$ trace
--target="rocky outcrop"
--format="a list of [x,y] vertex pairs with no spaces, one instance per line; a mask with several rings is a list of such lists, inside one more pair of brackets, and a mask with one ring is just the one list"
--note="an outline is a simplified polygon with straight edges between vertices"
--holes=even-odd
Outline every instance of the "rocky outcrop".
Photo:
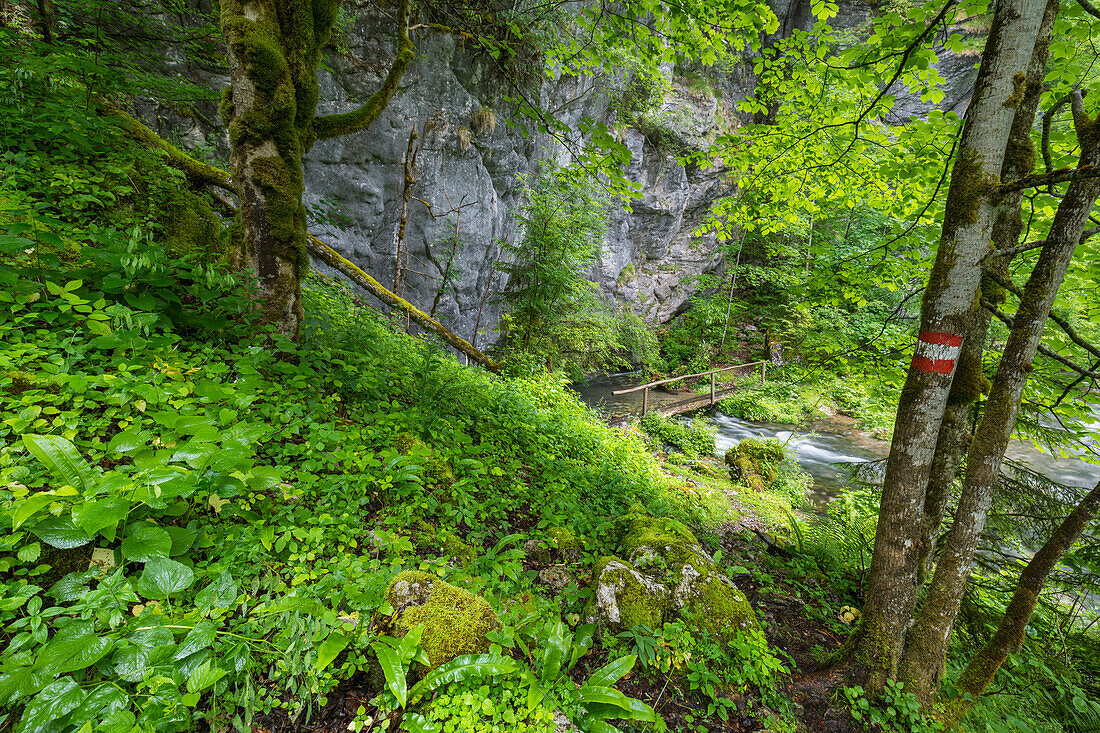
[[[564,147],[546,135],[525,135],[516,125],[525,122],[501,93],[502,78],[493,60],[468,52],[459,37],[433,32],[420,39],[418,58],[407,71],[399,92],[369,131],[317,144],[306,158],[306,203],[316,211],[336,212],[345,219],[322,234],[324,241],[386,285],[394,284],[408,142],[415,130],[417,151],[405,236],[408,257],[401,295],[428,311],[438,298],[437,318],[479,348],[492,341],[500,307],[493,301],[507,282],[495,265],[504,255],[500,244],[521,237],[513,212],[521,200],[523,180],[543,158],[569,160]],[[608,298],[629,306],[652,323],[667,321],[690,297],[693,286],[682,281],[718,265],[714,235],[695,236],[715,199],[731,190],[718,171],[705,171],[680,163],[677,157],[700,150],[732,118],[712,93],[677,84],[645,130],[626,128],[617,133],[633,155],[626,176],[641,186],[642,197],[610,216],[606,247],[590,275]],[[333,55],[330,72],[322,72],[320,114],[347,111],[374,90],[386,68],[385,62],[369,66],[353,59],[389,59],[391,31],[381,20],[363,16],[351,32],[350,55]],[[584,116],[608,120],[608,92],[588,80],[568,78],[544,82],[541,90],[527,91],[572,124]]]
[[675,616],[690,618],[717,639],[730,643],[738,633],[757,627],[756,617],[745,596],[715,564],[713,560],[686,526],[672,519],[653,517],[641,510],[636,510],[618,520],[620,535],[619,549],[621,557],[604,558],[593,572],[593,596],[587,615],[605,633],[614,633],[640,625],[655,629]]
[[733,482],[741,484],[762,492],[773,484],[779,473],[780,464],[787,458],[786,446],[780,441],[772,438],[762,440],[749,437],[727,450],[724,459],[730,470],[730,477]]

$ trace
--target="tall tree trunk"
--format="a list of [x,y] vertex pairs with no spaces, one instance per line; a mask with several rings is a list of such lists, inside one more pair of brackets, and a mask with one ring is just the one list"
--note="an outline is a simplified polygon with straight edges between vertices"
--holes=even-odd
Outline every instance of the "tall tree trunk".
[[917,348],[900,398],[889,462],[887,467],[862,622],[849,647],[851,670],[872,689],[880,689],[894,674],[902,651],[903,635],[914,606],[924,497],[939,431],[969,313],[980,278],[980,259],[987,253],[995,209],[987,191],[998,182],[1016,106],[1022,100],[1024,82],[1046,2],[1042,0],[998,0],[972,100],[968,110],[948,194],[942,235],[922,306],[921,327]]
[[[975,303],[971,309],[963,347],[940,429],[925,496],[918,553],[918,588],[931,576],[936,545],[954,482],[970,442],[970,417],[980,395],[988,391],[989,383],[983,374],[981,365],[991,314]],[[1042,91],[1053,28],[1059,5],[1058,0],[1048,0],[1029,66],[1023,100],[1016,110],[1009,136],[1001,176],[1001,182],[1011,182],[1029,175],[1034,168],[1037,156],[1032,139],[1032,131]],[[992,232],[993,249],[1007,249],[1017,245],[1023,228],[1021,205],[1022,190],[1006,195],[998,204]],[[987,276],[983,276],[980,286],[983,298],[995,303],[1004,302],[1004,290]],[[986,268],[1007,277],[1010,257],[997,257]]]
[[1034,556],[1022,572],[1007,609],[993,637],[984,645],[970,662],[956,684],[959,695],[947,703],[944,711],[947,722],[956,723],[966,715],[976,700],[989,686],[1008,655],[1019,647],[1025,637],[1026,628],[1036,607],[1040,593],[1049,575],[1068,549],[1072,546],[1100,509],[1100,483],[1096,484]]
[[[973,558],[992,501],[1004,453],[1015,424],[1024,387],[1050,311],[1090,213],[1100,192],[1100,179],[1088,178],[1071,182],[1055,216],[1048,237],[1028,281],[1009,335],[983,416],[968,457],[966,473],[953,525],[945,540],[927,598],[910,633],[901,678],[923,704],[929,704],[939,685],[951,631],[970,572]],[[1090,168],[1100,164],[1100,149],[1095,139],[1097,125],[1087,118],[1078,95],[1074,113],[1082,154],[1077,168]]]

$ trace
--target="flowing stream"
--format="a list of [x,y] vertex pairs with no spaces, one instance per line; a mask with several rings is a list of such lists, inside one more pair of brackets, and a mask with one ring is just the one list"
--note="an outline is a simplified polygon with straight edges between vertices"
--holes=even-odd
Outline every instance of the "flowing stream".
[[[824,420],[807,429],[778,424],[751,422],[720,413],[713,414],[711,420],[717,431],[717,448],[720,455],[744,438],[776,438],[788,443],[800,465],[815,479],[807,501],[819,511],[843,489],[847,475],[845,464],[884,459],[888,454],[890,445],[857,428],[852,419],[840,417]],[[1089,464],[1075,458],[1060,458],[1035,448],[1030,442],[1013,439],[1006,454],[1008,458],[1027,464],[1031,469],[1065,485],[1091,488],[1100,478],[1100,465]],[[638,376],[635,372],[592,377],[587,384],[573,387],[585,402],[612,420],[641,413],[641,391],[617,396],[610,393],[637,385]],[[682,398],[682,394],[651,390],[649,400],[650,408]],[[1093,434],[1100,434],[1100,410],[1096,410],[1096,422],[1088,427]]]

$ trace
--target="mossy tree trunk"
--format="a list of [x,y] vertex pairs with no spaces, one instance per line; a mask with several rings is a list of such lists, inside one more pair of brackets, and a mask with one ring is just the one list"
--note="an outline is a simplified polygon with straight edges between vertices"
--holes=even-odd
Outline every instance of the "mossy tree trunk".
[[[969,452],[965,476],[952,528],[948,533],[926,599],[912,629],[899,676],[923,704],[928,704],[938,688],[951,632],[970,573],[973,558],[994,495],[1003,456],[1015,424],[1023,391],[1051,308],[1100,191],[1100,178],[1087,178],[1071,182],[1059,206],[1045,244],[1024,289],[982,419]],[[1096,144],[1100,126],[1086,116],[1079,92],[1074,103],[1074,121],[1082,151],[1078,169],[1100,166],[1100,145]]]
[[232,233],[236,264],[258,274],[262,307],[281,334],[295,339],[303,317],[300,280],[308,267],[305,208],[302,201],[303,187],[302,157],[316,141],[365,129],[385,108],[414,53],[408,36],[409,0],[403,0],[397,12],[398,53],[380,89],[358,110],[328,117],[316,117],[319,94],[317,72],[321,54],[339,10],[340,0],[221,0],[221,23],[228,50],[230,85],[223,102],[222,115],[230,133],[232,178],[239,200],[239,214]]
[[944,711],[947,722],[954,724],[962,719],[991,683],[1005,660],[1024,640],[1027,626],[1037,605],[1040,593],[1049,575],[1068,549],[1073,545],[1100,509],[1100,482],[1082,500],[1034,556],[1022,572],[1007,609],[994,635],[979,651],[966,667],[956,684],[959,695],[947,704]]
[[872,689],[880,689],[895,673],[902,651],[904,634],[914,606],[924,500],[937,440],[962,341],[981,275],[981,260],[988,250],[996,205],[989,195],[990,188],[998,183],[1009,134],[1046,4],[1045,0],[1002,0],[998,1],[971,103],[968,109],[949,188],[942,234],[922,306],[920,339],[899,402],[896,425],[885,478],[863,620],[848,648],[848,669]]
[[[970,443],[970,419],[977,401],[991,387],[982,370],[982,362],[991,316],[988,310],[974,302],[968,318],[962,350],[938,436],[925,497],[918,554],[918,588],[931,577],[937,541],[955,480]],[[1013,119],[1000,178],[1003,183],[1012,182],[1032,173],[1037,157],[1032,138],[1032,131],[1042,93],[1054,23],[1058,12],[1058,0],[1048,0],[1028,69],[1025,93]],[[992,241],[994,250],[1008,249],[1017,245],[1023,230],[1022,191],[1014,191],[1000,200],[994,219]],[[1005,292],[987,274],[980,282],[981,298],[997,304],[1004,302]],[[997,257],[987,264],[986,269],[1002,277],[1007,277],[1011,257]]]

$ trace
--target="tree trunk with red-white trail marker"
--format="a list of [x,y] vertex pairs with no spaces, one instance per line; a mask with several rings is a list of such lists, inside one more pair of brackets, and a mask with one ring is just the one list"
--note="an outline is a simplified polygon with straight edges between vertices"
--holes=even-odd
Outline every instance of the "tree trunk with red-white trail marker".
[[924,498],[938,435],[966,325],[981,275],[981,260],[988,250],[996,205],[987,192],[998,183],[1009,135],[1046,4],[1045,0],[1002,0],[998,1],[951,177],[941,239],[922,305],[920,339],[900,400],[884,484],[863,618],[847,651],[848,670],[875,691],[894,675],[902,652],[904,634],[915,604],[920,535]]

